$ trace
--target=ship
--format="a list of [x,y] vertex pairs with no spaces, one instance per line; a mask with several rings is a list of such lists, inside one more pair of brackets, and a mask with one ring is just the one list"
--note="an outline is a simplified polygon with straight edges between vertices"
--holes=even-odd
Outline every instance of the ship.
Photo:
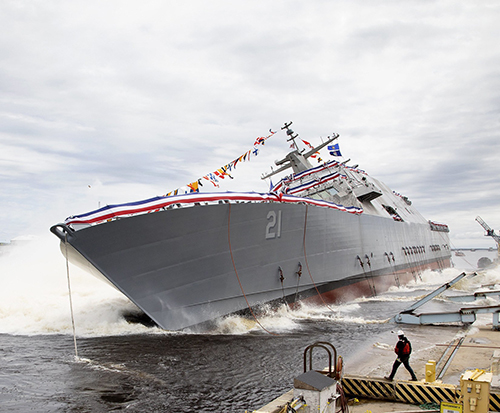
[[[318,156],[320,149],[338,150],[338,145],[329,145],[339,136],[335,133],[319,145],[300,149],[290,121],[281,128],[291,143],[289,153],[276,163],[277,169],[263,175],[263,179],[280,179],[266,192],[201,192],[198,187],[187,193],[176,193],[118,205],[109,205],[87,213],[72,216],[49,228],[60,240],[60,249],[67,259],[118,289],[135,304],[161,329],[180,330],[206,324],[233,314],[250,314],[258,320],[260,309],[274,305],[299,305],[303,303],[328,306],[332,303],[346,302],[361,296],[374,296],[390,288],[416,279],[424,269],[439,270],[450,266],[451,252],[448,225],[425,219],[407,197],[393,191],[386,185],[355,165],[349,167],[350,160],[340,162],[337,157],[326,162]],[[313,166],[313,158],[320,162]]]

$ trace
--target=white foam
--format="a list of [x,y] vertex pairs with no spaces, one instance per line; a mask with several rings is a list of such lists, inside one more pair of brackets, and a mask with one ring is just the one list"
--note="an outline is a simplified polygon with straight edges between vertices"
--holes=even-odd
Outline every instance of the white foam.
[[[65,260],[60,252],[57,239],[49,235],[23,244],[7,247],[0,257],[0,280],[2,287],[0,291],[0,333],[28,335],[41,334],[72,334],[68,287]],[[78,336],[92,336],[126,334],[161,331],[136,324],[127,323],[121,314],[127,311],[134,311],[137,307],[115,289],[70,264],[70,276],[75,323]]]
[[253,330],[257,330],[258,326],[257,322],[253,319],[240,316],[232,315],[223,318],[217,321],[217,325],[214,333],[219,334],[245,334]]
[[361,317],[354,317],[349,314],[352,312],[360,309],[359,303],[349,303],[337,305],[313,305],[302,303],[294,305],[292,308],[284,304],[278,307],[262,306],[255,314],[255,320],[252,315],[244,316],[233,315],[225,317],[217,322],[217,328],[211,333],[222,334],[244,334],[265,329],[270,332],[279,334],[285,332],[295,331],[304,328],[302,321],[346,323],[357,324],[376,324],[388,322],[385,320],[372,320]]
[[[301,320],[338,322],[356,324],[379,324],[386,323],[390,319],[372,319],[350,315],[360,309],[362,303],[370,301],[415,301],[424,297],[438,286],[446,284],[464,271],[458,268],[448,268],[441,271],[435,271],[427,270],[421,273],[417,279],[404,286],[391,288],[388,294],[384,294],[374,297],[362,297],[349,303],[334,305],[310,305],[302,303],[291,309],[284,305],[278,310],[269,310],[259,321],[267,328],[278,330],[299,329]],[[460,290],[473,291],[477,285],[500,281],[500,273],[498,268],[487,270],[475,277],[468,277],[463,284],[457,283]],[[258,323],[254,322],[247,325],[247,331],[259,328]],[[494,304],[496,300],[488,298],[482,301],[484,305]],[[407,294],[422,290],[426,291],[418,296]],[[229,319],[235,324],[237,317]],[[399,293],[408,295],[393,295]]]
[[375,342],[373,345],[374,348],[377,348],[385,350],[393,351],[394,346],[386,343]]
[[293,315],[293,310],[284,304],[276,308],[266,305],[260,307],[254,311],[254,315],[243,316],[235,315],[229,315],[217,321],[217,328],[211,333],[222,334],[245,334],[253,331],[266,330],[272,333],[278,333],[286,331],[291,331],[296,329],[300,329],[300,325],[295,322]]
[[367,297],[361,297],[354,300],[358,303],[369,302],[386,302],[403,301],[401,302],[410,301],[414,301],[415,299],[414,297],[409,295],[403,296],[392,295],[392,293],[398,293],[411,292],[414,290],[400,287],[394,287],[394,289],[389,290],[388,293],[383,294],[375,296]]
[[[2,247],[0,258],[0,333],[29,335],[42,334],[72,334],[65,259],[60,252],[57,238],[48,235],[10,247]],[[391,288],[390,293],[371,298],[362,298],[349,303],[337,305],[297,305],[292,309],[285,305],[275,309],[267,307],[257,315],[258,322],[249,317],[229,316],[219,321],[214,334],[243,334],[261,329],[260,325],[273,332],[301,330],[304,320],[323,322],[339,322],[360,324],[383,323],[388,320],[372,320],[352,315],[367,301],[415,301],[416,297],[407,294],[419,290],[432,290],[434,286],[448,282],[463,271],[453,268],[439,272],[424,271],[419,279],[404,286]],[[175,334],[159,329],[128,323],[122,314],[138,310],[125,296],[108,285],[70,264],[70,276],[75,323],[78,336],[98,336],[132,334]],[[477,276],[456,284],[456,289],[473,291],[482,285],[500,285],[500,267],[481,271]]]
[[[26,335],[49,334],[72,334],[72,329],[65,259],[59,249],[58,240],[49,235],[29,242],[10,247],[0,256],[0,282],[3,287],[0,291],[0,333]],[[84,337],[132,334],[174,334],[163,330],[129,323],[123,317],[123,313],[137,310],[134,304],[118,291],[70,263],[70,279],[75,323],[77,336]],[[210,333],[221,334],[245,334],[263,327],[274,332],[291,331],[302,328],[299,322],[303,319],[321,321],[340,321],[346,319],[349,313],[360,308],[358,303],[352,303],[344,305],[318,306],[310,306],[302,305],[293,310],[284,305],[275,310],[265,306],[260,312],[256,321],[251,318],[235,316],[226,317],[219,321],[217,328]]]

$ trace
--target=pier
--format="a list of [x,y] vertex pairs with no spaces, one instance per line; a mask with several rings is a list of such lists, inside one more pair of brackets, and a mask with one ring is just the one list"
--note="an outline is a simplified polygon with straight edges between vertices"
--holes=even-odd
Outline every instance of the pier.
[[[492,374],[489,405],[489,411],[500,411],[500,333],[492,328],[491,318],[483,316],[477,326],[462,327],[422,326],[406,326],[405,332],[412,342],[413,350],[410,363],[419,380],[411,383],[408,372],[401,365],[393,382],[383,379],[390,371],[395,358],[392,348],[398,338],[389,331],[382,337],[374,337],[367,340],[367,347],[359,354],[354,355],[345,360],[344,370],[341,380],[342,387],[348,402],[349,413],[363,413],[402,412],[419,411],[419,405],[432,404],[437,405],[441,402],[457,403],[460,399],[460,377],[465,371],[479,369]],[[289,401],[293,401],[293,389],[259,409],[255,413],[280,413]],[[426,366],[429,360],[435,360],[436,380],[426,381]]]

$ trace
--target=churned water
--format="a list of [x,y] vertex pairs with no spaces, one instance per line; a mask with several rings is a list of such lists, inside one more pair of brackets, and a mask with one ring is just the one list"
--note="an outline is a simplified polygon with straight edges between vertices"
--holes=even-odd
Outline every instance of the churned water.
[[[79,358],[75,358],[68,295],[65,261],[59,252],[57,242],[51,238],[34,241],[29,244],[2,248],[0,256],[0,409],[4,411],[95,412],[115,410],[181,412],[241,412],[257,409],[292,387],[294,378],[303,372],[303,352],[306,346],[317,341],[330,341],[349,364],[374,338],[399,327],[387,320],[412,302],[465,270],[471,271],[482,256],[495,257],[495,252],[481,251],[469,252],[466,257],[453,257],[457,267],[439,273],[425,272],[414,282],[376,297],[364,298],[332,307],[302,307],[292,310],[285,307],[259,316],[259,321],[271,334],[264,331],[252,320],[239,317],[228,317],[203,334],[192,332],[168,332],[152,327],[127,322],[123,315],[137,311],[134,305],[112,288],[70,265],[70,276]],[[472,281],[460,282],[455,289],[467,291],[482,285],[500,283],[500,272],[497,268],[486,271]],[[328,366],[326,355],[319,353],[313,361],[316,368]],[[448,306],[444,299],[432,303],[433,309]],[[393,343],[376,343],[392,347]]]

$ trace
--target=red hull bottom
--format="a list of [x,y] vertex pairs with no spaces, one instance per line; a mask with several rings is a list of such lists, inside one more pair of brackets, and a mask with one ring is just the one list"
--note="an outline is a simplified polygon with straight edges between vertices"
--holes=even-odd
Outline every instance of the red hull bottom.
[[308,304],[317,305],[339,303],[344,303],[363,296],[375,296],[386,291],[393,286],[398,286],[406,284],[413,280],[417,281],[419,274],[425,270],[440,270],[451,266],[450,258],[439,262],[435,262],[425,265],[421,265],[388,274],[367,277],[359,281],[336,288],[332,290],[320,293],[301,300],[303,302]]

